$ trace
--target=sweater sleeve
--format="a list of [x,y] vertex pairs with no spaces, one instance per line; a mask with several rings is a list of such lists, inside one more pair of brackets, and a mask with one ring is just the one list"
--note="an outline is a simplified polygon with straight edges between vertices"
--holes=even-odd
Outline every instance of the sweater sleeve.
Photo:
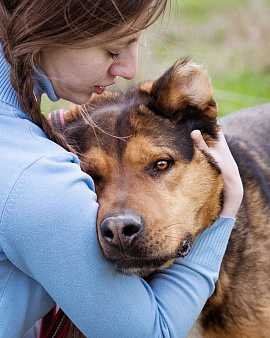
[[185,258],[177,261],[169,268],[154,274],[148,283],[137,276],[125,276],[115,271],[113,264],[104,257],[99,246],[96,231],[96,216],[98,207],[91,178],[80,170],[79,166],[71,160],[72,156],[62,155],[42,158],[24,171],[11,192],[2,217],[1,230],[1,245],[8,259],[14,266],[17,276],[12,272],[5,288],[6,297],[11,293],[15,303],[6,308],[5,317],[18,318],[16,323],[18,332],[22,326],[27,329],[53,305],[52,299],[57,303],[83,333],[88,337],[176,337],[180,338],[185,336],[192,326],[208,298],[212,294],[222,259],[234,221],[230,218],[220,218],[208,229],[198,236],[189,255]]

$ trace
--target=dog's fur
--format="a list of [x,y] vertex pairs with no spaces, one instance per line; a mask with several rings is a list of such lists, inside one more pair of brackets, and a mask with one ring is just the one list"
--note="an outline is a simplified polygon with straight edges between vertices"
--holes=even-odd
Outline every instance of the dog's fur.
[[[153,82],[148,81],[131,87],[126,94],[108,91],[101,95],[94,95],[89,104],[82,107],[75,107],[65,114],[65,137],[78,151],[86,172],[93,177],[100,206],[97,221],[98,237],[105,256],[114,261],[117,270],[125,274],[146,275],[171,264],[175,258],[188,254],[192,240],[202,231],[214,222],[222,209],[223,187],[220,170],[213,158],[194,147],[189,132],[198,128],[209,145],[217,139],[217,106],[213,99],[210,79],[203,67],[188,59],[180,59],[160,78]],[[265,338],[270,335],[270,111],[270,104],[245,110],[222,119],[221,124],[232,152],[238,164],[245,190],[244,196],[222,265],[215,292],[202,311],[199,321],[203,337]]]

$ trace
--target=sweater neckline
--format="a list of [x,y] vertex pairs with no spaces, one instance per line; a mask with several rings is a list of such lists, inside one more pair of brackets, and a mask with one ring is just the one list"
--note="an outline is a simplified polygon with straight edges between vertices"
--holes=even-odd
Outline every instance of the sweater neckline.
[[47,76],[39,66],[35,65],[35,69],[33,72],[33,76],[35,83],[34,92],[37,96],[40,102],[42,94],[47,94],[48,98],[53,102],[55,102],[59,100],[59,98],[56,94],[54,90],[53,86],[51,82]]

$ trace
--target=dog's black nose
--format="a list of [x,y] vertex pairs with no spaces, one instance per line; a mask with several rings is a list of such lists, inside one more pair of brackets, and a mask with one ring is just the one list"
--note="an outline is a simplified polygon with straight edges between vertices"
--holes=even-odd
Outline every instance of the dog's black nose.
[[105,241],[112,246],[116,246],[122,249],[124,249],[132,243],[137,236],[138,236],[142,229],[143,224],[142,219],[139,215],[131,211],[125,211],[121,212],[110,215],[103,219],[101,223],[101,234]]

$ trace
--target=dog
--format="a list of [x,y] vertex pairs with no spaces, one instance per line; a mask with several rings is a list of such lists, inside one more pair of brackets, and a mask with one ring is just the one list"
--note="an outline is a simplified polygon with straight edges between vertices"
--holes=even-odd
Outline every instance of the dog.
[[[84,107],[74,106],[64,114],[65,125],[62,132],[66,139],[78,152],[83,168],[94,179],[99,205],[97,224],[98,237],[104,255],[115,263],[115,268],[123,274],[145,276],[171,265],[175,259],[188,254],[197,235],[212,224],[218,218],[223,202],[223,186],[220,168],[211,156],[194,147],[190,134],[192,130],[199,129],[208,145],[216,141],[219,127],[217,123],[217,105],[213,97],[210,77],[204,68],[191,59],[181,58],[157,80],[143,82],[133,86],[125,93],[118,91],[107,91],[100,95],[95,95]],[[224,258],[214,293],[207,302],[197,322],[203,337],[265,338],[270,336],[270,110],[270,103],[231,114],[220,121],[231,151],[238,165],[245,192]]]

